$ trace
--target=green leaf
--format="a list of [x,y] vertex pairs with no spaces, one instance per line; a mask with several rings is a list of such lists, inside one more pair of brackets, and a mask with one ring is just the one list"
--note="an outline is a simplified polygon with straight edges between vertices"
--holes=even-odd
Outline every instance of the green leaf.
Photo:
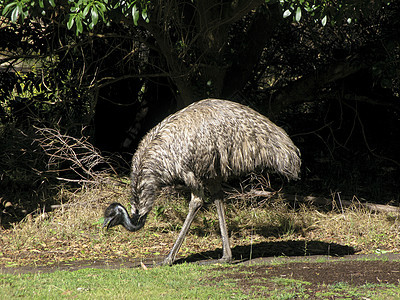
[[148,24],[149,21],[147,11],[147,9],[143,9],[142,13],[142,17]]
[[296,21],[299,22],[301,18],[302,14],[301,9],[300,7],[297,7],[295,18]]
[[11,15],[11,20],[12,22],[16,22],[18,20],[20,13],[19,7],[17,6],[12,10]]
[[286,18],[290,16],[291,15],[291,11],[289,9],[285,10],[285,12],[283,14],[283,18]]
[[72,14],[71,13],[68,21],[67,24],[68,31],[69,30],[73,27],[75,20],[75,15]]
[[43,0],[39,0],[39,6],[40,8],[44,8],[44,1]]
[[8,4],[4,7],[4,8],[2,12],[2,15],[6,15],[11,9],[13,7],[17,5],[17,3],[16,2],[12,2]]
[[83,26],[82,22],[81,17],[77,15],[75,19],[76,27],[76,32],[77,36],[78,34],[83,32]]
[[105,13],[107,9],[105,5],[104,4],[99,2],[100,3],[95,4],[95,5],[100,11],[104,13],[104,11]]
[[134,5],[133,5],[132,9],[132,13],[133,21],[136,27],[138,25],[139,15],[140,17],[139,10],[137,8],[136,4]]
[[96,7],[92,7],[91,11],[92,23],[94,25],[96,25],[97,24],[99,15]]
[[106,8],[104,4],[102,3],[96,3],[94,6],[95,9],[98,15],[98,17],[100,16],[103,20],[104,21],[105,21],[104,14],[106,12]]
[[327,15],[325,15],[323,19],[321,21],[322,26],[325,26],[327,22]]
[[83,17],[87,17],[86,16],[88,13],[91,6],[90,4],[86,6],[83,11]]
[[55,6],[55,1],[53,0],[48,0],[50,5],[54,8]]

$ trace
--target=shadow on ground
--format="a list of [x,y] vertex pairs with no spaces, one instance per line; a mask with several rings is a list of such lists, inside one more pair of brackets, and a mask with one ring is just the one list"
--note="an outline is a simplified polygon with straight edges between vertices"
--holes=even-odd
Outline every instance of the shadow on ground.
[[[318,255],[336,257],[341,257],[347,255],[352,255],[356,253],[355,249],[353,247],[332,243],[328,243],[317,241],[279,241],[275,242],[265,242],[257,243],[250,245],[232,247],[232,253],[234,261],[241,262],[264,257],[272,257],[313,256]],[[222,249],[216,249],[216,250],[197,253],[184,258],[179,259],[176,263],[190,262],[194,262],[211,259],[217,259],[221,257],[222,253]]]
[[[237,246],[232,249],[233,256],[235,264],[246,262],[259,261],[269,261],[277,257],[294,258],[293,259],[319,257],[340,257],[354,254],[355,250],[351,247],[341,245],[332,243],[326,243],[318,241],[282,241],[277,242],[264,242],[243,246]],[[20,273],[53,272],[59,270],[67,270],[71,271],[84,268],[92,268],[111,269],[140,267],[142,263],[148,266],[155,266],[163,260],[164,256],[155,256],[144,259],[132,259],[127,258],[104,260],[94,260],[65,262],[49,265],[33,265],[13,267],[0,265],[0,273],[11,273],[16,274]],[[215,250],[202,252],[188,256],[178,258],[175,264],[184,263],[205,262],[220,258],[222,251],[220,248]]]

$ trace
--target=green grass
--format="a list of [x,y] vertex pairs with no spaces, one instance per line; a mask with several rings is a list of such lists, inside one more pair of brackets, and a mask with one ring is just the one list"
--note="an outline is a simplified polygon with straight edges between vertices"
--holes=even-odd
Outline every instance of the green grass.
[[398,285],[382,284],[367,284],[360,286],[353,286],[347,283],[339,283],[334,285],[321,286],[320,291],[315,292],[315,297],[319,299],[372,299],[376,300],[381,299],[394,300],[400,298],[400,288]]
[[10,275],[0,275],[0,299],[13,299],[17,298],[36,299],[57,299],[64,298],[87,299],[156,299],[160,298],[167,299],[210,299],[242,298],[242,294],[236,290],[232,290],[217,286],[211,288],[205,282],[201,282],[207,269],[193,264],[186,264],[178,266],[153,268],[147,270],[137,269],[102,270],[98,269],[84,269],[72,272],[64,271],[58,271],[53,273]]
[[[214,266],[201,266],[194,264],[183,264],[170,267],[163,267],[151,268],[146,270],[137,268],[131,269],[106,270],[102,269],[83,269],[75,271],[57,271],[53,273],[24,274],[14,275],[0,275],[0,299],[13,299],[17,298],[30,299],[168,299],[307,299],[400,299],[400,286],[387,284],[367,284],[360,286],[355,286],[345,283],[339,283],[332,285],[314,285],[306,281],[278,277],[264,278],[258,278],[248,286],[243,286],[240,279],[230,277],[225,275],[242,272],[240,266],[227,266],[222,268]],[[243,272],[244,277],[249,272]]]

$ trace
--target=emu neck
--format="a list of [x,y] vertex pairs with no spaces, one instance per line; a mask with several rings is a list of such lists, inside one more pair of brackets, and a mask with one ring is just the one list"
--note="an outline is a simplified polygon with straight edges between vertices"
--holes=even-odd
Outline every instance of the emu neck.
[[[135,207],[137,210],[138,215],[142,216],[146,216],[152,209],[154,205],[155,199],[156,201],[156,196],[161,187],[160,183],[159,183],[154,174],[144,176],[144,178],[140,178],[140,184],[142,187],[139,192],[138,199],[135,204]],[[142,184],[143,180],[146,183]]]
[[125,210],[123,214],[122,225],[128,230],[132,232],[140,229],[144,226],[146,219],[147,215],[143,216],[141,216],[138,214],[133,214],[132,217],[129,217],[129,216],[126,210]]

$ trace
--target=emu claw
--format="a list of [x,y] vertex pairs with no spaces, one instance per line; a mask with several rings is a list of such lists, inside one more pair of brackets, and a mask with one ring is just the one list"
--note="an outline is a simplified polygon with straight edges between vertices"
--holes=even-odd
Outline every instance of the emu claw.
[[173,261],[174,262],[171,258],[167,256],[164,260],[156,264],[159,266],[163,266],[167,265],[169,266],[173,265]]
[[201,261],[197,262],[199,265],[203,265],[220,264],[230,264],[232,262],[232,258],[225,258],[223,257],[219,259],[214,259]]

